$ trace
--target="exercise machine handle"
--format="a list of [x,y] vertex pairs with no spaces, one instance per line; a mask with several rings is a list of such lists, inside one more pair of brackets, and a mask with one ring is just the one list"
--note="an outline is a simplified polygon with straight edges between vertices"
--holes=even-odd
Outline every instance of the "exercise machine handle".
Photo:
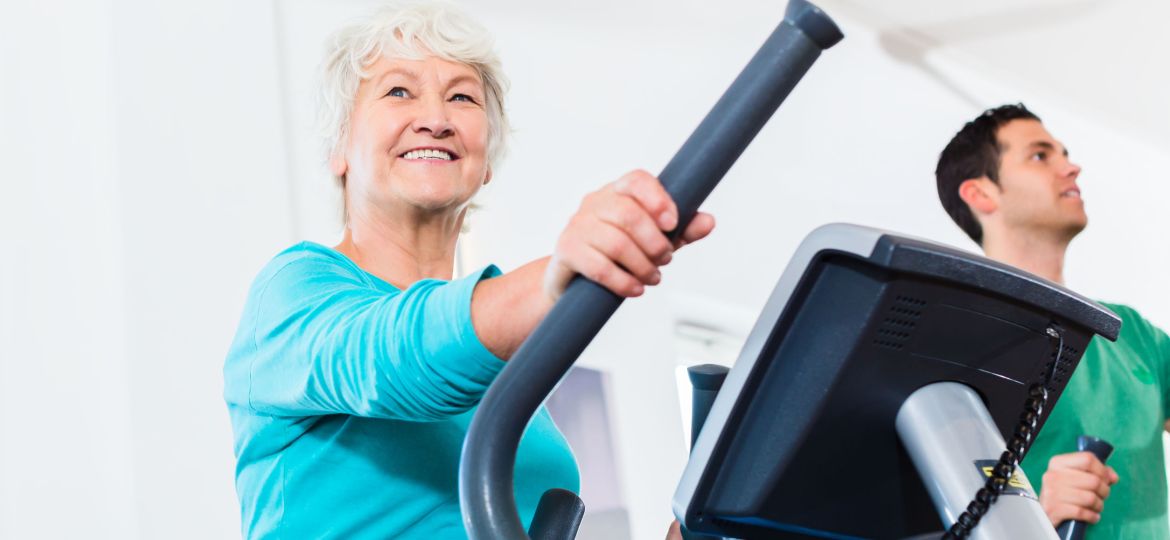
[[[1089,451],[1104,464],[1114,450],[1113,445],[1102,439],[1086,435],[1080,435],[1077,444],[1078,451]],[[1057,528],[1058,537],[1062,540],[1083,540],[1087,528],[1089,524],[1083,521],[1069,520],[1061,523]]]
[[573,540],[582,521],[585,508],[583,501],[573,492],[558,488],[553,488],[546,491],[539,500],[533,520],[529,528],[528,534],[534,540]]
[[[461,508],[465,527],[471,540],[511,540],[527,538],[515,504],[513,478],[516,452],[524,430],[533,414],[622,302],[622,298],[589,280],[578,276],[489,387],[470,425],[462,452],[459,479]],[[835,23],[821,10],[805,0],[790,0],[783,20],[664,169],[658,176],[679,209],[679,223],[671,238],[678,237],[715,186],[819,56],[843,37]]]
[[[687,367],[688,377],[692,385],[691,446],[692,451],[717,396],[730,370],[724,366],[713,364],[703,364]],[[721,537],[690,532],[684,526],[680,531],[684,540],[722,540]]]
[[714,364],[702,364],[688,367],[688,377],[692,385],[691,445],[692,450],[707,417],[722,385],[730,371],[728,367]]
[[[465,527],[471,540],[510,540],[527,538],[514,501],[513,478],[516,451],[524,430],[533,414],[597,333],[621,304],[622,298],[591,281],[579,277],[574,279],[554,306],[497,377],[484,396],[470,426],[462,453],[459,477],[461,506]],[[659,178],[679,209],[679,223],[674,236],[684,229],[700,205],[822,52],[844,37],[831,19],[818,8],[804,0],[791,0],[780,24],[660,174]]]

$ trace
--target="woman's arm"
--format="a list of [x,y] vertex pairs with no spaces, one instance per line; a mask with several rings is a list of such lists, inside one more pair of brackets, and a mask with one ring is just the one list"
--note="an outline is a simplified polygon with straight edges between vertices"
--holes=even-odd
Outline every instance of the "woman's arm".
[[476,334],[487,349],[501,359],[509,359],[553,305],[553,299],[543,291],[540,285],[547,268],[550,257],[542,257],[499,277],[481,281],[475,288],[471,303],[471,317]]
[[714,218],[701,212],[693,219],[678,242],[672,244],[665,234],[678,224],[677,209],[657,178],[644,171],[632,171],[618,180],[587,196],[562,232],[552,256],[539,259],[501,277],[483,281],[475,289],[471,304],[472,323],[482,343],[498,357],[509,358],[550,309],[574,275],[580,274],[625,297],[641,296],[646,286],[657,285],[661,279],[659,267],[669,263],[676,248],[707,236],[714,227]]
[[658,267],[669,262],[675,248],[708,235],[715,223],[708,214],[697,215],[679,242],[672,246],[664,233],[677,225],[676,209],[656,178],[638,170],[586,197],[560,238],[554,253],[498,278],[480,280],[479,275],[448,282],[425,279],[394,295],[373,289],[343,266],[322,257],[297,259],[273,272],[250,300],[251,331],[239,336],[225,367],[225,393],[228,400],[264,414],[283,416],[342,414],[427,421],[462,413],[477,403],[491,380],[551,307],[574,274],[580,273],[623,296],[636,296],[659,281]]
[[389,292],[370,286],[356,271],[325,256],[299,257],[263,278],[249,302],[250,307],[225,368],[225,392],[230,402],[244,405],[259,413],[277,416],[306,416],[335,413],[423,421],[448,417],[466,411],[475,404],[504,363],[483,347],[472,328],[470,310],[472,291],[480,275],[453,281],[423,280],[402,291]]

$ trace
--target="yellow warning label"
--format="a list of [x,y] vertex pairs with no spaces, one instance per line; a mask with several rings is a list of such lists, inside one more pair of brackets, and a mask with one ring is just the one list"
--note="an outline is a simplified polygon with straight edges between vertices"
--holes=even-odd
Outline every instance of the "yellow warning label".
[[[1012,487],[1026,489],[1032,489],[1030,485],[1024,477],[1020,473],[1018,467],[1013,473],[1012,477],[1008,480],[1008,485]],[[992,476],[993,466],[985,466],[981,468],[986,478],[990,478]]]
[[[1035,499],[1036,497],[1033,488],[1020,468],[1017,466],[1012,475],[1008,481],[1003,494],[1010,494],[1019,495]],[[976,460],[975,464],[977,468],[982,474],[984,480],[991,477],[995,466],[998,462],[995,460]]]

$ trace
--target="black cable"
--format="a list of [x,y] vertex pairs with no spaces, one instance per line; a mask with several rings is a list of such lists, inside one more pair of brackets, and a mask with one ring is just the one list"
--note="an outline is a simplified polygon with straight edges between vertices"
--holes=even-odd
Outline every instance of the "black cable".
[[943,536],[943,540],[954,540],[967,538],[972,531],[1006,488],[1018,465],[1024,458],[1038,429],[1038,424],[1047,404],[1049,396],[1048,387],[1062,360],[1063,352],[1063,335],[1054,323],[1046,329],[1046,334],[1055,342],[1056,348],[1053,362],[1043,382],[1034,384],[1029,388],[1024,410],[1020,417],[1020,422],[984,486],[978,491],[972,501]]

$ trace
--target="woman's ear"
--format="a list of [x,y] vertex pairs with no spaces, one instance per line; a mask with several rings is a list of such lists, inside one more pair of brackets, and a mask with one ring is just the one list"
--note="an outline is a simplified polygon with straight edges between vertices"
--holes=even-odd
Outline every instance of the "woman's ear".
[[989,215],[998,210],[999,202],[999,186],[984,175],[983,177],[969,179],[962,182],[958,189],[959,196],[971,209],[975,214]]
[[490,166],[487,169],[482,185],[486,185],[491,181],[492,177],[492,170]]
[[329,168],[333,176],[340,178],[344,177],[348,170],[348,164],[341,152],[333,152],[330,157],[329,162]]

